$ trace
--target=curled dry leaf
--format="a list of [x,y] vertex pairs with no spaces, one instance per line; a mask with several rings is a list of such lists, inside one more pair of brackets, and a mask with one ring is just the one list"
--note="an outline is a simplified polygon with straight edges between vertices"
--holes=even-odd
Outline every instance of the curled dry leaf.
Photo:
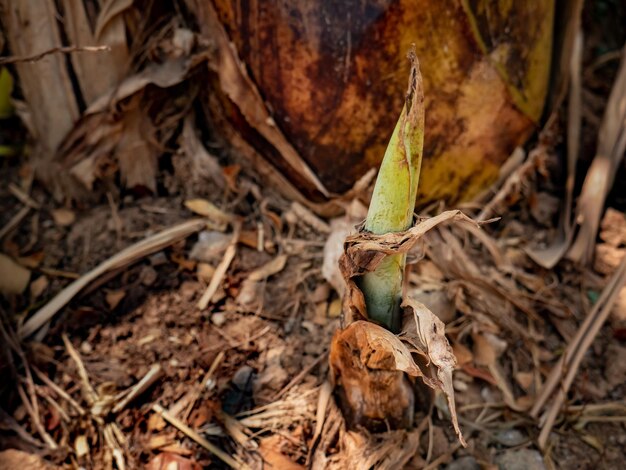
[[405,308],[402,335],[403,339],[415,347],[417,352],[426,356],[436,368],[437,382],[433,380],[425,380],[425,383],[440,390],[445,394],[450,412],[453,426],[460,442],[465,446],[466,445],[459,426],[456,411],[452,375],[457,363],[454,353],[445,335],[445,325],[439,318],[424,305],[406,296],[401,307]]
[[404,373],[416,377],[422,375],[406,346],[391,332],[376,324],[364,321],[358,321],[337,332],[333,338],[330,353],[331,376],[337,388],[340,401],[349,427],[363,426],[370,430],[383,431],[390,425],[394,428],[411,428],[413,418],[414,396],[412,387]]
[[[456,414],[452,374],[457,362],[446,336],[444,323],[424,305],[406,296],[403,302],[404,313],[402,333],[398,336],[376,324],[369,322],[363,294],[356,284],[356,278],[367,272],[374,271],[385,256],[409,252],[428,231],[445,222],[453,221],[477,228],[475,223],[459,211],[447,211],[435,217],[424,220],[404,232],[375,235],[363,232],[347,237],[340,263],[342,274],[347,286],[344,301],[344,328],[335,335],[331,346],[330,365],[349,423],[351,419],[364,425],[376,424],[378,419],[392,416],[394,424],[401,426],[406,423],[404,414],[408,408],[413,413],[412,401],[415,396],[406,376],[419,377],[431,388],[442,391],[446,397],[453,425],[461,444],[466,445],[460,430]],[[417,354],[433,366],[420,368],[412,355]]]

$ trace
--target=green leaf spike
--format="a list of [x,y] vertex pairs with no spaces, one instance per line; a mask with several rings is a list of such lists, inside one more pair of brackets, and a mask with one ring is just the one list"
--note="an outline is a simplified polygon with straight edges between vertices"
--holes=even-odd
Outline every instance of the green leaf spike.
[[[424,130],[424,95],[419,65],[415,52],[411,51],[408,56],[411,62],[410,80],[404,106],[385,153],[376,181],[365,224],[366,230],[379,235],[407,230],[412,224],[423,152]],[[360,280],[360,287],[363,292],[369,317],[392,331],[397,332],[401,326],[401,316],[400,307],[406,255],[392,255],[385,258],[374,272],[365,274]]]

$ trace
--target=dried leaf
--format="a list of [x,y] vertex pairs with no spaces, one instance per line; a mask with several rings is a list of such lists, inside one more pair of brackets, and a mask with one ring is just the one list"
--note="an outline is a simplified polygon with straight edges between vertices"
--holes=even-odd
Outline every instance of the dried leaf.
[[294,462],[280,451],[280,442],[283,438],[279,435],[275,434],[270,437],[261,439],[258,451],[263,458],[264,462],[267,467],[272,469],[297,470],[304,470],[305,467]]
[[405,310],[405,314],[402,333],[403,339],[407,340],[419,350],[425,353],[437,370],[437,377],[441,383],[440,388],[446,396],[453,425],[458,438],[462,445],[466,445],[459,426],[456,411],[452,375],[457,363],[451,347],[445,335],[445,324],[424,305],[410,298],[404,298],[402,305]]
[[527,394],[530,390],[534,380],[534,374],[531,372],[519,372],[514,375],[515,379],[520,386]]
[[65,227],[70,225],[74,222],[76,217],[75,212],[69,209],[63,208],[59,208],[51,211],[51,214],[56,225],[61,227]]
[[233,216],[224,212],[208,200],[204,199],[191,199],[184,202],[185,207],[196,214],[206,217],[219,224],[226,224],[233,221]]
[[61,467],[54,466],[37,455],[14,449],[10,449],[6,450],[0,451],[0,468],[4,470],[20,469],[21,470],[45,470],[60,469]]
[[286,264],[288,257],[287,255],[279,255],[267,263],[253,271],[248,277],[247,279],[251,281],[257,282],[265,279],[269,277],[282,271]]
[[106,294],[105,299],[110,310],[114,310],[118,306],[121,301],[126,295],[126,291],[121,289],[119,290],[108,291]]
[[48,278],[44,274],[32,282],[30,286],[30,291],[31,299],[34,300],[38,299],[44,292],[47,288],[49,284]]
[[202,280],[207,283],[209,283],[215,272],[215,268],[211,265],[207,263],[201,262],[197,264],[197,272],[198,278]]
[[365,367],[375,370],[399,370],[416,377],[423,374],[414,361],[409,350],[398,337],[388,330],[374,323],[363,321],[357,321],[340,331],[333,342],[343,342],[355,348],[360,356],[359,360]]
[[468,364],[472,362],[474,358],[473,353],[466,346],[461,343],[454,343],[452,347],[455,356],[457,360],[458,365],[461,366]]
[[157,151],[150,143],[156,141],[156,130],[146,112],[140,105],[141,97],[136,94],[128,104],[122,122],[123,130],[115,150],[115,154],[119,167],[122,182],[126,188],[132,189],[137,187],[149,189],[152,193],[156,195],[157,160],[158,156]]
[[415,377],[423,375],[414,361],[409,350],[393,333],[378,325],[365,321],[356,321],[334,335],[330,351],[331,376],[338,389],[349,427],[359,426],[382,431],[388,426],[395,428],[408,428],[412,425],[414,400],[413,390],[404,373]]
[[343,253],[343,246],[344,242],[349,235],[355,233],[355,224],[358,222],[351,220],[347,217],[341,217],[332,220],[330,224],[330,233],[327,237],[324,247],[323,256],[322,274],[325,280],[332,285],[336,292],[342,297],[345,289],[345,282],[339,267],[339,261]]
[[31,273],[28,269],[17,263],[12,259],[4,254],[0,253],[0,292],[6,295],[21,294],[27,287],[30,279]]

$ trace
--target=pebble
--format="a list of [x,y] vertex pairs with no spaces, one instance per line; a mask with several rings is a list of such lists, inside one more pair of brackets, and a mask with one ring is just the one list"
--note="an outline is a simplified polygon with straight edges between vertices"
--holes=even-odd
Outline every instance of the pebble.
[[248,365],[244,365],[237,370],[233,376],[232,380],[231,380],[233,384],[239,388],[239,390],[245,390],[250,378],[254,371],[254,369]]
[[211,315],[211,322],[218,327],[221,327],[226,321],[226,314],[223,312],[216,312]]
[[516,429],[506,429],[508,430],[503,430],[496,433],[495,436],[496,441],[501,444],[508,447],[514,447],[522,444],[528,439],[520,430]]
[[505,451],[496,458],[496,462],[500,470],[547,470],[541,455],[537,450],[527,449],[515,450],[517,451],[509,450]]
[[480,470],[481,467],[473,456],[465,456],[457,459],[452,462],[445,467],[445,470]]

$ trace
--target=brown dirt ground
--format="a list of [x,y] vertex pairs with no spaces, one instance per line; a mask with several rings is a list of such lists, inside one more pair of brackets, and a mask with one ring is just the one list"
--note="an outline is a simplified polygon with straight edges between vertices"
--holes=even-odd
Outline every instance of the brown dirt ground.
[[[302,469],[312,461],[318,395],[328,373],[326,355],[332,334],[338,326],[338,295],[322,276],[323,248],[329,233],[294,213],[289,202],[262,188],[246,175],[240,175],[234,191],[218,194],[213,187],[161,181],[163,197],[145,197],[131,192],[111,195],[109,202],[71,211],[76,218],[65,226],[54,219],[53,211],[59,208],[33,179],[29,165],[20,160],[0,161],[0,228],[24,206],[7,190],[10,182],[27,189],[41,208],[30,212],[1,243],[1,250],[32,270],[30,286],[22,296],[0,297],[0,316],[4,332],[0,350],[0,449],[18,449],[30,454],[1,453],[0,468],[24,467],[43,468],[44,462],[67,468],[111,468],[116,443],[127,468],[165,468],[168,463],[182,468],[225,468],[218,458],[154,413],[153,404],[161,405],[229,455],[244,459],[256,468]],[[563,152],[561,138],[551,141],[539,164],[498,210],[505,217],[484,229],[514,269],[502,271],[483,242],[451,228],[430,235],[423,246],[425,257],[411,268],[411,288],[443,318],[460,365],[455,377],[458,411],[469,448],[459,450],[445,408],[436,397],[433,408],[419,407],[416,420],[432,417],[411,465],[416,469],[437,461],[440,469],[470,455],[481,468],[494,469],[501,458],[521,449],[535,449],[539,428],[526,412],[541,382],[559,358],[626,250],[626,220],[622,212],[613,212],[602,230],[619,234],[621,242],[610,244],[600,236],[593,268],[581,269],[564,262],[551,271],[541,269],[527,258],[523,248],[553,239],[563,178],[557,156]],[[626,458],[626,295],[622,295],[584,360],[543,455],[547,466],[562,469],[621,469]],[[194,235],[91,284],[56,315],[43,338],[12,342],[18,325],[79,275],[144,237],[194,216],[182,203],[189,197],[205,198],[239,219],[243,228],[235,257],[209,307],[201,311],[196,304],[224,253],[224,245],[212,251]],[[584,155],[593,155],[598,126],[614,66],[593,69],[585,75]],[[162,375],[119,412],[98,413],[89,401],[77,363],[62,340],[64,333],[77,353],[101,405],[140,381],[156,363],[162,368]],[[594,15],[607,13],[588,9],[585,19],[589,39],[584,63],[590,64],[604,51],[592,47],[608,43]],[[250,273],[285,254],[287,264],[269,277],[246,287]],[[339,450],[333,434],[322,450],[331,456]],[[620,210],[626,199],[619,189],[611,199]],[[44,434],[58,446],[54,451],[44,444]],[[70,396],[85,411],[82,415],[62,392]],[[194,248],[204,254],[202,263],[192,256]],[[260,230],[263,234],[262,251],[256,249]],[[612,2],[593,2],[597,10]],[[224,235],[213,233],[212,240],[224,241]],[[38,410],[29,410],[25,402],[36,403]],[[467,206],[466,213],[476,214],[476,207]]]
[[[314,434],[316,397],[328,371],[325,355],[333,331],[338,327],[336,294],[320,274],[326,233],[317,232],[296,216],[285,201],[261,194],[261,200],[249,195],[230,205],[221,198],[213,198],[217,204],[241,217],[244,232],[238,250],[211,307],[201,311],[195,306],[207,284],[190,255],[199,238],[195,236],[154,254],[89,287],[56,316],[43,342],[29,340],[21,344],[31,371],[35,366],[88,410],[77,367],[60,338],[64,332],[80,356],[90,382],[101,397],[110,397],[138,382],[155,363],[161,365],[164,375],[119,413],[108,413],[101,421],[79,414],[36,376],[34,382],[42,425],[60,448],[50,452],[19,439],[14,432],[3,430],[4,445],[43,455],[55,464],[104,468],[112,458],[103,436],[104,423],[115,422],[126,440],[122,450],[130,468],[162,464],[163,459],[179,459],[179,465],[221,468],[214,456],[158,417],[150,405],[183,406],[178,416],[229,454],[239,455],[258,465],[262,459],[279,468],[304,468]],[[533,240],[549,237],[550,226],[533,209],[532,202],[551,190],[551,181],[536,174],[499,224],[487,228],[511,261],[535,280],[504,295],[496,295],[437,258],[437,237],[427,242],[426,257],[413,268],[415,288],[438,283],[433,292],[441,303],[454,306],[446,319],[447,330],[461,363],[455,382],[459,412],[470,447],[446,456],[455,439],[444,409],[433,412],[431,430],[424,434],[415,469],[442,456],[445,463],[469,454],[486,469],[505,451],[533,447],[539,430],[526,413],[509,408],[491,370],[481,362],[481,337],[494,336],[506,345],[498,363],[518,403],[531,400],[536,388],[524,381],[524,373],[544,375],[563,349],[605,282],[602,273],[581,271],[565,263],[553,272],[543,271],[527,259],[520,248]],[[45,268],[80,274],[144,236],[191,217],[181,198],[127,198],[81,211],[67,228],[58,225],[51,215],[55,206],[36,184],[31,196],[43,206],[24,220],[18,231],[4,240],[3,249],[32,267],[34,281],[45,275],[49,284],[41,291],[1,301],[7,327],[44,303],[70,280]],[[546,454],[560,468],[619,468],[624,458],[624,377],[625,356],[623,313],[617,310],[610,325],[604,327],[584,362]],[[2,387],[3,406],[36,442],[41,439],[15,389],[15,379],[26,385],[24,362],[12,351],[1,373],[9,379]],[[254,287],[252,298],[240,296],[249,274],[280,254],[287,255],[286,267]],[[484,246],[452,231],[473,263],[488,277],[495,268]],[[243,417],[249,412],[260,418],[234,426],[255,444],[241,444],[224,415]],[[4,224],[20,207],[7,192],[2,194]],[[513,306],[515,294],[527,296],[525,306],[540,316],[536,322]],[[12,165],[3,173],[5,182],[20,183],[26,168]],[[265,251],[253,249],[261,225],[265,234]],[[223,249],[206,259],[213,267],[221,260]],[[197,389],[213,365],[209,388]],[[77,441],[85,440],[88,450],[79,458]],[[613,411],[593,413],[593,405],[604,404]],[[198,389],[193,401],[186,400],[187,391]],[[258,414],[265,409],[274,410],[274,418]]]

